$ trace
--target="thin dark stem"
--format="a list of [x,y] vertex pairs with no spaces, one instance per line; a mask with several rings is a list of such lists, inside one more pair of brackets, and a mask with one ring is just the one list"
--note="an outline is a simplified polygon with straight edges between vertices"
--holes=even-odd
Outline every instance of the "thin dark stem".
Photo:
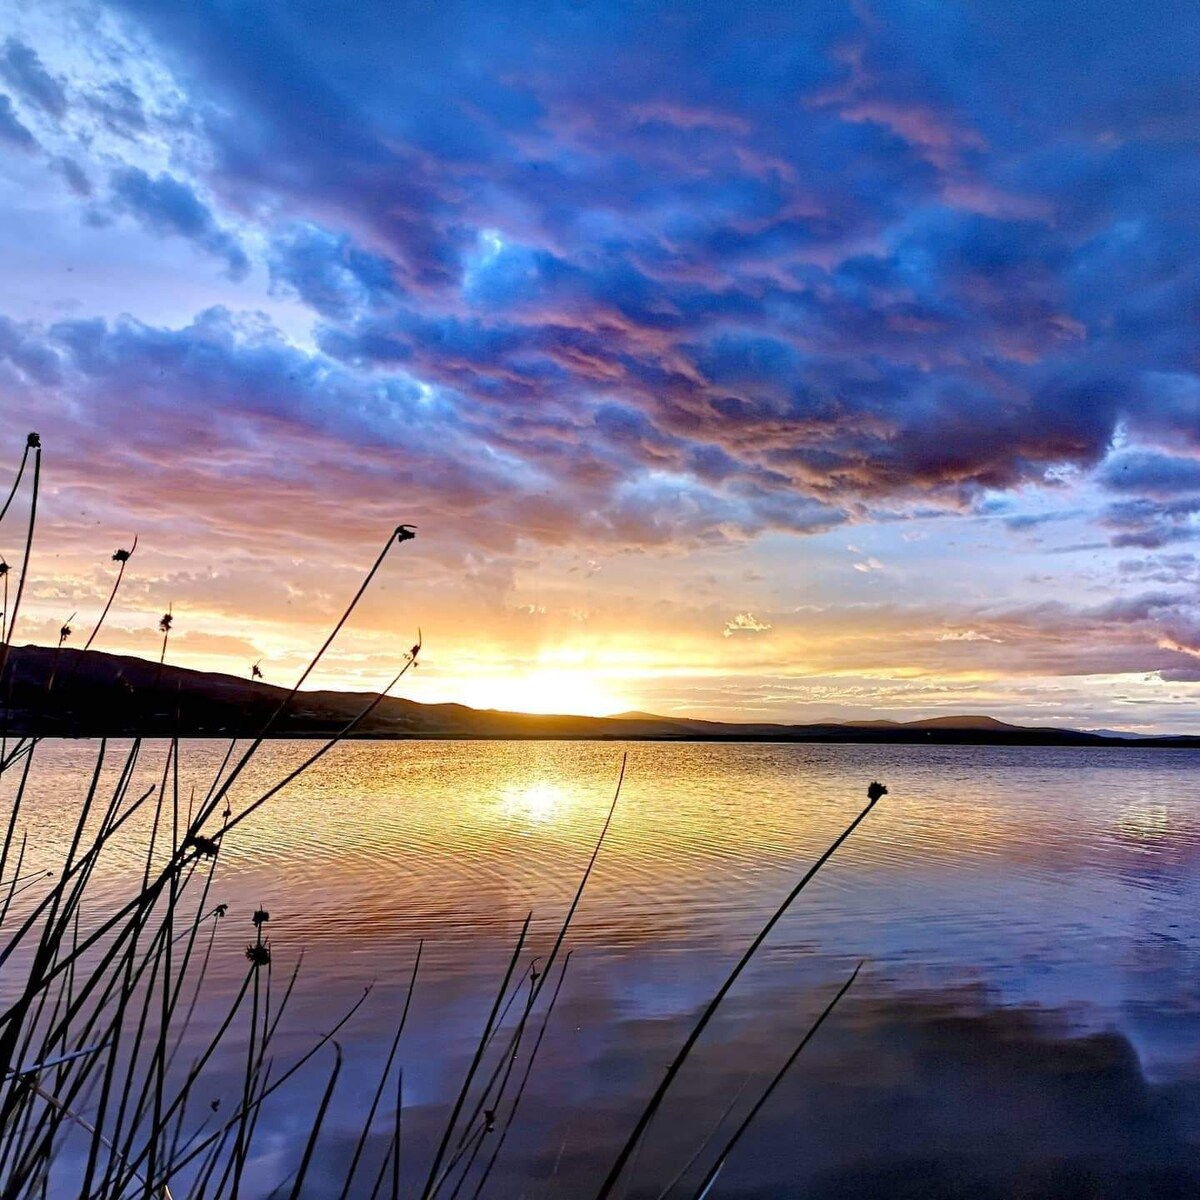
[[197,825],[202,825],[225,796],[247,766],[276,722],[286,709],[329,648],[354,611],[362,597],[378,572],[392,547],[397,542],[401,527],[397,527],[391,534],[359,587],[331,632],[279,705],[241,756],[229,775],[209,797],[197,820]]
[[839,848],[855,831],[886,791],[877,784],[871,784],[868,803],[789,892],[743,953],[709,1003],[671,1063],[609,1171],[596,1196],[596,1200],[606,1200],[613,1192],[629,1160],[683,1065],[724,999],[760,947],[800,894]]
[[338,1200],[347,1200],[370,1130],[375,1118],[392,1065],[395,1059],[406,1022],[414,991],[425,939],[420,939],[418,946],[402,1012],[369,1110],[364,1122]]
[[122,582],[128,560],[137,549],[137,536],[135,535],[131,548],[120,561],[118,572],[105,605],[95,625],[83,647],[84,652],[89,650],[98,634],[111,608]]
[[797,1059],[852,986],[864,964],[860,961],[849,976],[806,1032],[792,1052],[778,1070],[757,1101],[732,1133],[696,1191],[697,1196],[704,1195],[716,1178],[736,1146]]
[[318,1137],[330,1104],[342,1066],[342,1052],[339,1044],[334,1041],[335,1062],[310,1133],[291,1193],[291,1200],[299,1200]]
[[548,957],[535,994],[536,999],[550,974],[576,912],[609,830],[620,797],[629,754],[625,752],[622,757],[618,778],[610,808],[576,892]]
[[[15,598],[11,611],[7,616],[7,627],[4,640],[0,644],[0,684],[3,683],[8,661],[9,649],[13,638],[28,574],[34,536],[40,487],[41,447],[35,436],[31,434],[26,449],[34,448],[34,468],[31,492],[29,516]],[[3,722],[0,728],[0,760],[4,757],[15,672],[8,679]]]
[[565,980],[572,952],[568,952],[564,957],[557,984],[549,1002],[519,1085],[492,1154],[472,1195],[472,1200],[478,1200],[498,1159],[522,1099],[553,1011]]
[[0,523],[4,519],[17,492],[27,464],[31,444],[27,441],[24,449],[19,467],[12,484],[8,495],[3,506],[0,510]]
[[518,960],[532,919],[532,911],[525,920],[520,934],[465,1078],[459,1092],[432,1163],[426,1183],[422,1191],[422,1200],[428,1200],[440,1180],[439,1174],[460,1115],[472,1083],[480,1065],[499,1011]]

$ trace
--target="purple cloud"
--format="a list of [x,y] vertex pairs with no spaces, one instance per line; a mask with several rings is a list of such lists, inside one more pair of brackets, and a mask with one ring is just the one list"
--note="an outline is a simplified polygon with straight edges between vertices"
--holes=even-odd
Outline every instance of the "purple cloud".
[[1097,476],[1099,482],[1113,491],[1137,493],[1158,498],[1170,498],[1184,493],[1200,495],[1200,459],[1177,457],[1148,452],[1126,452],[1110,458]]

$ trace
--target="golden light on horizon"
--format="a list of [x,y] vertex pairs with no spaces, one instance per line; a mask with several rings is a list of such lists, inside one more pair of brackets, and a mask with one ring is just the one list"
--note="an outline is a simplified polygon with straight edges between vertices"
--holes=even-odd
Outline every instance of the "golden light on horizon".
[[603,672],[584,666],[580,667],[537,667],[530,670],[501,671],[463,680],[457,691],[463,703],[478,709],[496,709],[534,714],[597,716],[612,715],[631,707],[628,696],[616,688]]

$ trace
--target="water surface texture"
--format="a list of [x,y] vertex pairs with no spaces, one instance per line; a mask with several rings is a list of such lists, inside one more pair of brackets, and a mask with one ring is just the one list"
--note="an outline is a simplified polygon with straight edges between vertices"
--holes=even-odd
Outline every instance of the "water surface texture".
[[[533,911],[533,953],[544,953],[574,891],[610,804],[623,752],[629,761],[615,817],[571,933],[572,965],[514,1130],[488,1189],[495,1196],[585,1196],[695,1017],[741,949],[800,875],[861,807],[872,778],[891,791],[783,920],[705,1038],[647,1139],[629,1196],[655,1196],[705,1139],[731,1100],[747,1105],[856,961],[865,962],[858,984],[784,1084],[721,1177],[713,1196],[1194,1195],[1200,1127],[1200,974],[1197,969],[1200,836],[1196,791],[1200,754],[1182,751],[833,745],[362,742],[339,747],[231,835],[221,855],[212,898],[230,904],[213,956],[213,984],[227,990],[242,976],[252,909],[268,907],[277,969],[305,960],[287,1038],[295,1050],[373,983],[373,993],[342,1039],[355,1071],[379,1059],[397,1014],[419,939],[425,950],[404,1051],[408,1188],[417,1185],[428,1138],[464,1068],[520,925]],[[68,742],[40,746],[29,817],[32,846],[47,858],[66,835],[95,744]],[[234,793],[236,808],[314,749],[310,743],[268,743]],[[198,741],[183,748],[182,786],[202,795],[225,746]],[[115,855],[99,884],[115,900],[138,867],[133,853]],[[349,1134],[366,1085],[348,1086],[334,1117]],[[163,747],[149,746],[138,769],[148,787],[161,769]],[[257,1164],[264,1191],[272,1185],[269,1161]],[[274,1114],[280,1138],[289,1134],[287,1114]]]

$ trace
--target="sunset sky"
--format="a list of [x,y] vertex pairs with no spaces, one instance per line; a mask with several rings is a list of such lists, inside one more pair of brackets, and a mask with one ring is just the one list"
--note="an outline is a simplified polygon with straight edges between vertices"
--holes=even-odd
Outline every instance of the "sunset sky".
[[[425,657],[400,694],[486,706],[599,713],[631,709],[758,720],[980,713],[1043,724],[1200,731],[1200,9],[1192,0],[587,3],[550,0],[0,3],[0,484],[6,489],[29,428],[45,440],[43,510],[19,641],[52,642],[71,613],[81,642],[111,586],[113,550],[141,539],[99,649],[156,655],[158,615],[173,606],[172,662],[291,682],[397,521],[417,525],[315,683],[373,688],[423,629]],[[0,552],[18,558],[20,512],[0,526]]]

